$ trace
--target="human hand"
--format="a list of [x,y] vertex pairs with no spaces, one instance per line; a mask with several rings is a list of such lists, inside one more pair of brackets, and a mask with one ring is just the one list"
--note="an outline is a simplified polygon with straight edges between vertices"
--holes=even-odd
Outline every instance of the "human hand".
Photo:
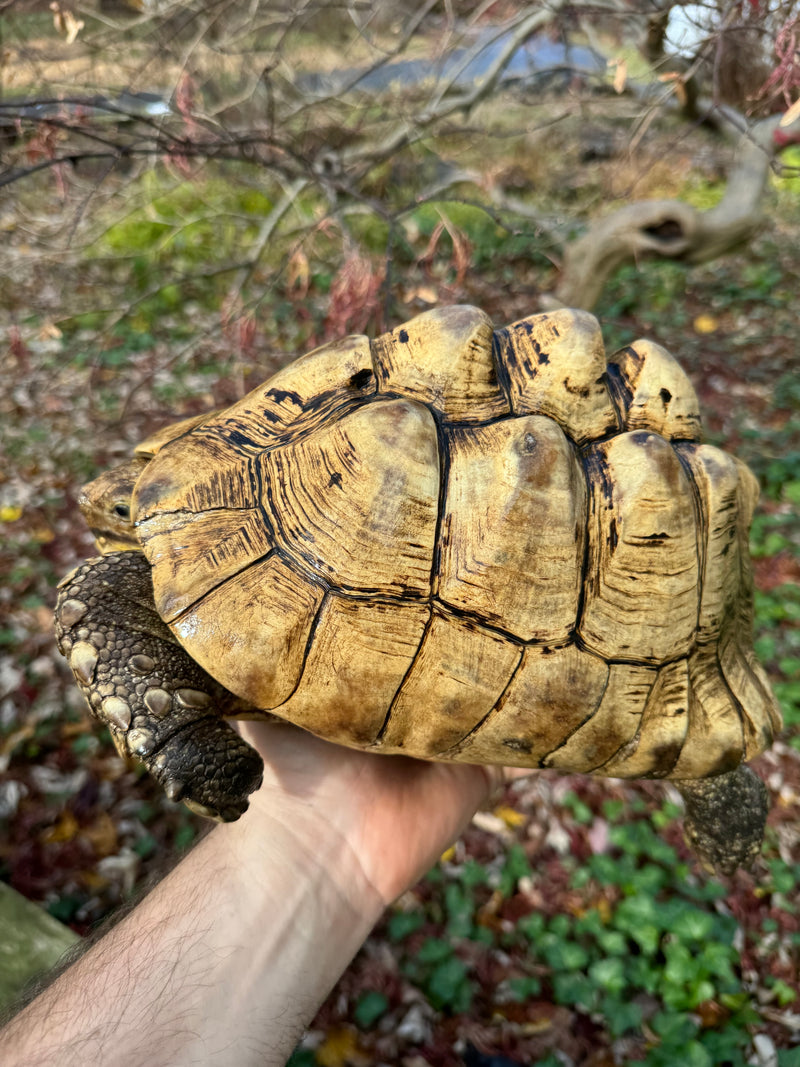
[[281,723],[251,721],[238,724],[244,738],[258,750],[265,762],[264,783],[250,798],[251,808],[242,818],[254,826],[258,820],[272,820],[284,811],[293,824],[282,827],[294,836],[297,847],[318,854],[323,837],[333,836],[341,842],[341,867],[327,872],[341,882],[352,876],[347,865],[355,858],[369,884],[376,890],[385,906],[413,884],[434,864],[445,849],[457,838],[477,809],[506,777],[529,772],[454,763],[435,763],[353,750],[326,742],[296,727]]
[[4,1064],[16,1067],[112,1062],[127,1067],[149,1064],[281,1067],[298,1038],[387,905],[434,863],[504,776],[504,771],[459,764],[437,764],[340,748],[289,725],[259,721],[239,724],[242,734],[265,758],[264,780],[241,819],[219,825],[198,844],[143,902],[13,1022],[4,1035]]

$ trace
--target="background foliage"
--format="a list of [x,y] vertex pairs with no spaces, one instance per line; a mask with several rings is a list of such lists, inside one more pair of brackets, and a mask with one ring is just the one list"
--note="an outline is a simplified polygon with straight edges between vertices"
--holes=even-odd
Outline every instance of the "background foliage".
[[[431,90],[327,96],[313,105],[290,88],[300,74],[375,64],[374,49],[398,40],[391,17],[354,33],[340,12],[315,7],[293,22],[279,6],[186,5],[184,18],[80,11],[85,26],[70,44],[50,12],[34,8],[3,13],[5,99],[66,95],[80,72],[86,86],[168,92],[172,116],[163,122],[58,111],[48,124],[19,119],[3,129],[5,176],[44,165],[6,188],[0,207],[2,361],[0,495],[0,797],[2,877],[83,934],[205,828],[120,758],[90,717],[53,647],[51,616],[56,582],[93,548],[75,507],[80,485],[160,424],[230,402],[295,354],[347,330],[378,331],[440,302],[477,302],[501,325],[532,312],[555,284],[563,243],[586,222],[631,197],[679,197],[703,209],[721,197],[731,149],[718,133],[634,92],[613,92],[623,58],[631,80],[657,77],[610,19],[593,30],[617,65],[607,72],[527,89],[511,85],[425,126]],[[698,871],[682,842],[675,799],[668,787],[538,775],[510,787],[492,812],[482,813],[427,878],[393,908],[339,984],[292,1060],[293,1066],[504,1064],[800,1065],[800,845],[796,821],[800,812],[800,364],[796,300],[800,285],[800,206],[795,148],[770,183],[763,229],[750,248],[701,267],[652,262],[620,269],[597,307],[610,351],[644,334],[672,349],[686,366],[702,399],[707,439],[733,449],[752,466],[762,484],[762,504],[753,526],[758,647],[784,709],[787,730],[758,764],[774,796],[767,843],[757,870],[719,883]],[[411,58],[453,45],[453,26],[433,5],[406,47]],[[384,156],[362,152],[395,129],[399,114],[413,118],[415,135]],[[531,14],[514,4],[470,11],[475,29]],[[116,155],[54,163],[79,138]],[[286,127],[258,125],[273,107],[295,108]],[[206,157],[191,151],[201,138],[224,138]],[[261,131],[250,158],[241,146],[244,129]]]

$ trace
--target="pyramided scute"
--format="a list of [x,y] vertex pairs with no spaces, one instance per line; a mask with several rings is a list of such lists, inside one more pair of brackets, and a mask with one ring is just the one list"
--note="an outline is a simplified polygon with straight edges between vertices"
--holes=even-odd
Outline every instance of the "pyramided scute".
[[507,413],[509,408],[497,381],[492,351],[492,326],[487,314],[468,305],[457,305],[424,312],[400,327],[375,339],[371,345],[380,392],[399,394],[428,404],[447,421],[482,422]]
[[580,596],[586,525],[586,489],[584,475],[573,446],[555,421],[541,416],[521,416],[474,428],[454,429],[447,434],[449,470],[443,512],[437,596],[446,603],[471,612],[523,640],[562,643],[575,628]]
[[573,440],[580,444],[602,437],[618,429],[617,414],[605,383],[606,359],[599,323],[589,312],[559,308],[555,311],[528,317],[495,332],[495,348],[514,414],[540,414],[555,418]]
[[658,435],[639,431],[620,435],[589,448],[586,458],[590,495],[590,515],[584,603],[578,631],[586,647],[607,659],[657,665],[686,655],[695,639],[700,579],[694,494],[680,461],[669,443]]
[[437,430],[428,408],[408,400],[380,400],[366,404],[313,434],[263,454],[259,459],[265,492],[264,501],[278,544],[293,558],[331,584],[344,589],[394,594],[429,595],[439,497],[439,466]]
[[698,440],[701,434],[701,426],[698,400],[688,375],[668,351],[656,343],[646,340],[639,340],[615,354],[609,361],[610,379],[615,396],[622,413],[624,429],[631,431],[642,429],[651,430],[671,440]]
[[250,477],[250,458],[313,430],[343,411],[352,410],[376,391],[368,338],[355,334],[317,349],[294,361],[229,408],[206,419],[188,433],[166,443],[162,442],[136,490],[136,521],[147,519],[156,514],[224,508],[253,507],[257,500]]

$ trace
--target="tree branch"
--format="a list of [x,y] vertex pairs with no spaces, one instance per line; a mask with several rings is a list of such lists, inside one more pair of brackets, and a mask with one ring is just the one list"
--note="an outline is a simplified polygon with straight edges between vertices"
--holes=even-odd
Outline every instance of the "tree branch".
[[779,129],[781,116],[772,116],[760,122],[740,138],[724,196],[718,205],[708,211],[700,211],[680,200],[656,200],[631,203],[593,224],[584,235],[566,247],[559,281],[554,295],[545,297],[543,303],[549,307],[566,306],[590,309],[595,306],[610,275],[624,263],[654,256],[698,264],[726,254],[751,239],[759,227],[762,217],[760,205],[775,153],[790,143],[800,143],[800,119]]

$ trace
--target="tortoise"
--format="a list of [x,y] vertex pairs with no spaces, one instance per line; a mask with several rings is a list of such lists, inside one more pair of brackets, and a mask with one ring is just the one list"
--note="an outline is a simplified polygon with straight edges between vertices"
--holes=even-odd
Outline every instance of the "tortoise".
[[229,408],[178,423],[141,442],[130,461],[86,486],[80,503],[101,552],[62,580],[56,611],[57,641],[95,715],[107,725],[120,753],[140,759],[172,797],[217,820],[236,820],[261,780],[263,761],[225,719],[276,716],[341,745],[426,759],[540,768],[612,777],[670,779],[685,797],[686,833],[706,865],[729,872],[759,852],[767,806],[765,786],[744,763],[768,747],[782,719],[752,645],[752,581],[746,541],[758,492],[755,478],[741,461],[702,441],[696,393],[679,364],[659,344],[638,340],[607,360],[598,322],[587,312],[565,309],[533,315],[497,331],[477,307],[453,306],[429,311],[371,341],[360,334],[327,344],[297,359]]

